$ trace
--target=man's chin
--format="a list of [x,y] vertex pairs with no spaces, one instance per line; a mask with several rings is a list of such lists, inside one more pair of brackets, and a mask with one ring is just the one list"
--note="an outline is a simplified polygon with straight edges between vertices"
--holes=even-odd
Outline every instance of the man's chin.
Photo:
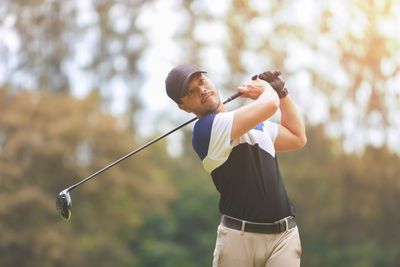
[[204,116],[211,114],[216,113],[220,105],[220,102],[216,102],[212,103],[209,103],[205,109]]

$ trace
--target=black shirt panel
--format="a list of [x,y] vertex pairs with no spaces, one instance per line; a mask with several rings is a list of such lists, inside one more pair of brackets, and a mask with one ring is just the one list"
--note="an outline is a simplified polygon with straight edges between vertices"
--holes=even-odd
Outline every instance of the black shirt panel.
[[295,216],[295,209],[288,197],[282,180],[278,165],[277,159],[262,149],[257,144],[253,145],[246,143],[242,143],[233,148],[227,161],[211,173],[215,185],[221,196],[219,207],[221,213],[244,220],[255,222],[273,222],[288,216]]

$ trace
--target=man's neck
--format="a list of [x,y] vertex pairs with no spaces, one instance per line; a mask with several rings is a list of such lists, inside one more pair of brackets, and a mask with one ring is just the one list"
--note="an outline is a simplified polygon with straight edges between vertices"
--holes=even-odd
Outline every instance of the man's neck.
[[199,119],[203,117],[207,116],[211,114],[221,113],[223,112],[227,112],[227,111],[223,103],[221,101],[221,104],[213,111],[209,113],[204,115],[200,115],[196,114],[196,115]]

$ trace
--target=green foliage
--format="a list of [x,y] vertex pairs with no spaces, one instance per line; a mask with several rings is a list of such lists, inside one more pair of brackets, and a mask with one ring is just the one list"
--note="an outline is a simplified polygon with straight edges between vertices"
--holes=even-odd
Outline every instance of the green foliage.
[[[193,151],[189,151],[184,157],[179,158],[169,172],[172,184],[179,194],[177,199],[171,202],[169,212],[165,214],[153,215],[146,219],[147,224],[140,230],[141,238],[136,240],[139,251],[141,266],[211,266],[212,258],[216,235],[216,229],[219,222],[218,199],[217,193],[213,186],[211,178],[207,174],[202,168],[200,162],[195,155]],[[190,145],[190,141],[186,143],[187,147]]]
[[72,201],[72,220],[68,223],[64,223],[55,212],[55,196],[63,189],[110,163],[136,146],[133,133],[128,129],[121,128],[115,118],[101,113],[99,98],[93,95],[81,101],[67,95],[42,92],[13,95],[6,87],[0,89],[0,132],[2,139],[0,150],[0,232],[1,238],[0,245],[1,257],[0,262],[2,266],[88,266],[92,265],[107,266],[116,262],[126,266],[135,261],[135,252],[125,245],[125,237],[134,239],[140,226],[143,222],[143,215],[149,212],[156,213],[166,209],[169,201],[175,197],[175,191],[166,180],[160,180],[161,166],[154,165],[147,157],[158,157],[144,153],[138,159],[125,162],[118,165],[71,193]]
[[[166,153],[166,143],[161,141],[123,162],[71,192],[73,202],[71,222],[65,224],[55,212],[55,196],[60,190],[98,170],[138,146],[134,141],[135,136],[131,129],[121,127],[117,119],[100,112],[100,100],[94,94],[80,101],[67,95],[42,92],[13,94],[4,87],[0,92],[0,228],[0,266],[210,266],[220,215],[218,209],[218,196],[211,179],[202,168],[201,163],[190,146],[190,129],[184,130],[185,149],[182,157],[172,158]],[[297,217],[303,248],[303,266],[397,266],[400,260],[399,232],[395,230],[400,221],[397,205],[400,201],[400,173],[399,158],[385,148],[366,148],[364,155],[349,155],[342,152],[339,140],[330,140],[324,134],[323,127],[309,128],[307,146],[301,150],[278,154],[281,169],[288,192],[297,209]]]
[[400,250],[398,246],[400,235],[398,231],[394,230],[400,222],[400,215],[397,210],[397,204],[400,200],[400,167],[398,163],[399,158],[386,148],[376,148],[368,147],[362,156],[344,154],[337,141],[327,139],[321,126],[308,131],[308,144],[303,150],[279,154],[280,165],[287,187],[289,195],[296,206],[298,214],[297,219],[299,226],[303,247],[303,260],[304,266],[395,266],[399,260]]
[[[210,266],[219,217],[217,192],[190,146],[190,131],[185,131],[184,156],[172,159],[166,152],[164,140],[120,164],[72,192],[73,212],[71,221],[65,224],[55,213],[55,196],[59,191],[109,164],[138,146],[133,128],[124,127],[124,119],[130,122],[141,105],[138,96],[145,73],[159,72],[158,66],[148,66],[142,56],[157,30],[152,27],[153,18],[149,11],[162,9],[161,1],[6,1],[0,11],[1,39],[0,132],[0,266]],[[176,55],[177,61],[189,61],[220,72],[210,74],[219,78],[217,86],[233,89],[252,73],[272,69],[279,69],[288,75],[285,79],[308,121],[319,111],[312,100],[324,99],[329,115],[322,123],[337,129],[344,138],[363,136],[369,130],[382,129],[386,144],[398,126],[395,119],[399,110],[399,93],[395,85],[400,73],[398,53],[400,43],[393,26],[399,6],[392,1],[305,1],[314,8],[306,7],[299,14],[295,9],[304,5],[301,1],[272,1],[266,5],[261,1],[231,0],[223,12],[213,12],[208,1],[185,1],[172,6],[181,22],[173,36],[175,44],[184,52],[183,59]],[[289,194],[298,211],[297,219],[302,239],[304,266],[400,266],[399,231],[400,173],[399,158],[386,147],[368,147],[361,155],[347,155],[342,150],[343,140],[327,139],[322,125],[308,129],[308,145],[303,150],[278,154],[281,169]],[[113,117],[102,112],[113,96],[112,83],[120,81],[132,90],[126,94],[129,109],[127,119]],[[79,72],[84,78],[87,89],[97,92],[80,101],[67,93],[82,82],[82,76],[74,77]],[[216,34],[207,30],[216,25],[222,27],[220,38],[214,40],[203,37]],[[345,133],[347,123],[355,125],[354,130]],[[216,57],[207,63],[208,54]]]
[[393,256],[390,255],[393,249],[389,248],[383,248],[376,244],[375,242],[371,241],[357,245],[353,245],[339,246],[326,240],[323,236],[319,236],[310,242],[309,247],[310,252],[307,256],[307,261],[305,266],[326,266],[328,267],[332,266],[338,267],[342,266],[365,267],[386,267],[394,266]]

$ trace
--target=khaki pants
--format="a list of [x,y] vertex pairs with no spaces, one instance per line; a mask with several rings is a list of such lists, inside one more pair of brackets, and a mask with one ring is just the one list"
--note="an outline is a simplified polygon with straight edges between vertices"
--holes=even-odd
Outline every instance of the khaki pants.
[[297,226],[284,232],[277,234],[263,234],[244,232],[237,230],[228,228],[220,224],[217,233],[217,237],[216,246],[214,252],[213,267],[291,267],[300,266],[300,257],[302,252],[299,234]]

